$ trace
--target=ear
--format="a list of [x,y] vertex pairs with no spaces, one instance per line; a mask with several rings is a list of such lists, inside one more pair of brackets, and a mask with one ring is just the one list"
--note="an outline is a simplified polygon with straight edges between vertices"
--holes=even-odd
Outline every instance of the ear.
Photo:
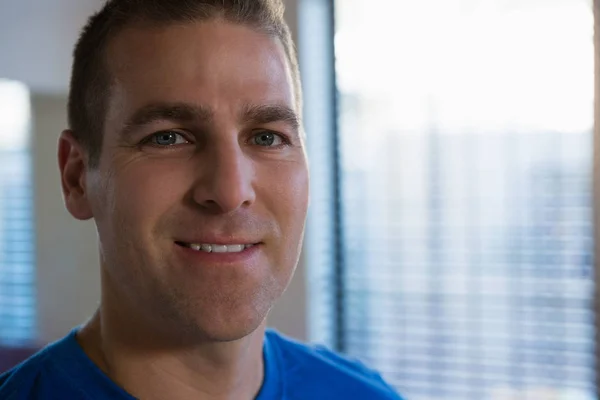
[[87,197],[86,182],[87,162],[86,153],[79,142],[75,138],[71,130],[64,130],[60,136],[58,150],[58,158],[63,196],[66,208],[73,217],[80,220],[87,220],[92,218],[93,214]]

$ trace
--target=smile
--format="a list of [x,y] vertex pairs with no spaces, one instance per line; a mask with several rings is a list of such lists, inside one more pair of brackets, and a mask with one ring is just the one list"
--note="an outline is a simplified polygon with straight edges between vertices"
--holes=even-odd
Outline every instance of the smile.
[[183,247],[189,248],[195,251],[201,252],[212,253],[239,253],[256,245],[253,244],[231,244],[227,245],[211,244],[197,244],[191,243],[177,242],[177,244]]

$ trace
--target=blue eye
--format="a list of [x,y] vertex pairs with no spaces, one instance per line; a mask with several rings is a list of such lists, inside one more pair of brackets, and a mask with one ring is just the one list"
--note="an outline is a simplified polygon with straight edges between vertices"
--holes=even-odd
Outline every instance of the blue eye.
[[281,136],[271,132],[267,131],[262,131],[253,137],[253,143],[259,146],[268,147],[280,146],[284,142]]
[[158,146],[162,146],[166,147],[171,146],[188,143],[188,141],[182,134],[172,131],[164,131],[166,132],[161,132],[153,135],[150,139],[150,143]]

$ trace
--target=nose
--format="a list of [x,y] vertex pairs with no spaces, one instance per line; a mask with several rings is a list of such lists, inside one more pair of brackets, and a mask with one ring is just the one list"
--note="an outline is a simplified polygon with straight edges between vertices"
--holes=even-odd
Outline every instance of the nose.
[[256,196],[254,189],[253,182],[255,172],[252,161],[243,151],[238,143],[227,143],[223,141],[208,147],[200,156],[202,160],[199,173],[200,177],[193,190],[193,199],[199,205],[212,213],[225,214],[233,212],[241,208],[249,206],[254,203]]

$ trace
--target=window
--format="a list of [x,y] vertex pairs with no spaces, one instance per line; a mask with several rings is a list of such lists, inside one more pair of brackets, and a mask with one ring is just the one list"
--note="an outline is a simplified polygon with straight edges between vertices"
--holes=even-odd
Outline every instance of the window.
[[0,262],[0,345],[16,345],[25,344],[33,340],[35,332],[34,328],[35,312],[33,214],[31,160],[29,149],[29,139],[30,107],[28,91],[22,84],[10,81],[0,80]]
[[[408,398],[417,400],[596,399],[593,296],[592,147],[594,63],[592,6],[590,0],[394,0],[336,0],[335,5],[335,64],[320,69],[336,71],[338,120],[321,125],[338,136],[326,143],[308,127],[309,154],[313,171],[333,167],[317,176],[307,239],[311,288],[312,339],[323,340],[375,367]],[[306,13],[315,12],[317,0],[307,0]],[[307,102],[316,95],[308,81]],[[304,70],[311,77],[311,67],[306,60]]]

